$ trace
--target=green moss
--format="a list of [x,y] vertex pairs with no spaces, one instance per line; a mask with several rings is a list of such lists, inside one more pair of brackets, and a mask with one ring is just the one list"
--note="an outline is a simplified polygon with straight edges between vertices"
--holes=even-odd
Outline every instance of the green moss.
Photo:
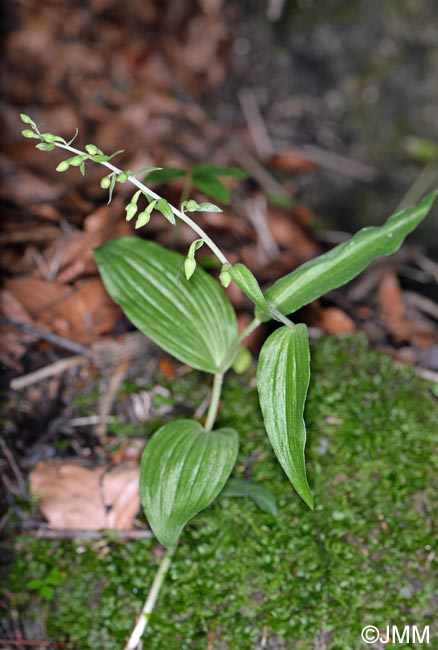
[[[437,404],[428,384],[415,376],[410,368],[394,369],[390,359],[371,352],[362,339],[323,340],[313,356],[313,378],[307,408],[308,438],[308,470],[317,505],[312,513],[296,496],[274,457],[263,430],[255,390],[240,383],[254,384],[252,371],[240,378],[231,376],[226,384],[220,425],[233,425],[243,436],[236,473],[261,483],[277,495],[279,511],[277,519],[259,510],[250,500],[222,498],[196,518],[183,535],[151,621],[146,646],[149,650],[206,649],[209,634],[215,630],[215,648],[249,650],[258,647],[266,625],[269,648],[349,650],[362,647],[359,634],[364,625],[430,625],[432,634],[437,590],[437,560],[430,549],[437,536],[436,474],[438,465],[436,421]],[[42,622],[42,633],[75,649],[119,650],[130,631],[149,588],[157,564],[153,552],[156,545],[151,539],[120,544],[115,539],[88,545],[71,542],[49,542],[22,536],[16,542],[15,565],[6,588],[13,607]],[[51,585],[53,599],[25,586],[30,579],[46,583],[54,568],[61,572],[60,584]],[[202,377],[193,373],[187,379],[198,400],[203,397]],[[179,379],[175,393],[184,398],[184,382]]]

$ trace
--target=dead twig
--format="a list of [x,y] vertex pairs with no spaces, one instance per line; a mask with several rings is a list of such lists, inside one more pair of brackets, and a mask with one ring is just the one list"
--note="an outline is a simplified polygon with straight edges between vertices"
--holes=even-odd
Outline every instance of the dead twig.
[[14,475],[18,485],[19,491],[22,496],[26,495],[26,483],[22,473],[18,466],[16,462],[13,454],[6,444],[6,443],[0,436],[0,446],[5,457],[8,462],[11,469]]
[[260,260],[260,265],[264,266],[270,262],[278,256],[280,252],[279,248],[269,228],[267,220],[267,201],[264,195],[260,195],[252,199],[247,199],[243,204],[246,216],[251,223],[257,234],[257,240],[258,254],[257,259]]
[[259,161],[250,154],[240,141],[233,139],[227,147],[230,154],[242,168],[246,170],[260,185],[266,193],[286,198],[290,198],[289,194],[285,189]]
[[6,649],[8,645],[17,647],[22,646],[31,647],[40,647],[49,648],[49,650],[54,647],[59,648],[65,648],[67,647],[65,643],[48,641],[36,640],[23,640],[25,639],[18,640],[4,639],[0,639],[0,647]]
[[326,169],[334,171],[346,176],[362,182],[370,183],[376,181],[381,174],[379,170],[371,166],[353,159],[344,155],[323,149],[314,145],[305,145],[300,149],[296,150],[302,153],[311,161]]
[[264,121],[256,98],[252,90],[247,88],[238,92],[238,97],[248,128],[252,140],[258,155],[261,160],[268,158],[274,154],[274,149]]
[[211,630],[208,637],[208,641],[206,650],[213,650],[214,644],[214,642],[216,638],[216,627],[214,624]]
[[101,539],[107,536],[116,537],[121,540],[128,541],[142,539],[148,539],[153,537],[152,531],[148,529],[136,530],[106,530],[96,531],[77,529],[79,530],[71,530],[53,529],[45,526],[41,526],[36,528],[25,528],[26,532],[38,539],[51,539],[84,540],[84,541]]
[[57,375],[69,369],[89,362],[89,360],[83,356],[76,355],[65,359],[62,359],[43,367],[35,371],[14,379],[10,383],[10,388],[17,391],[44,380],[55,375]]
[[39,339],[45,340],[55,345],[89,358],[92,356],[91,349],[88,347],[65,338],[46,330],[41,329],[24,323],[19,323],[11,320],[3,316],[0,316],[0,323],[23,332],[24,333],[32,335]]
[[95,432],[100,441],[102,442],[106,436],[107,432],[108,417],[110,416],[111,410],[122,382],[128,369],[131,357],[126,357],[118,363],[111,379],[107,390],[103,392],[103,396],[100,401],[99,408],[99,414],[100,420],[98,424],[95,428]]

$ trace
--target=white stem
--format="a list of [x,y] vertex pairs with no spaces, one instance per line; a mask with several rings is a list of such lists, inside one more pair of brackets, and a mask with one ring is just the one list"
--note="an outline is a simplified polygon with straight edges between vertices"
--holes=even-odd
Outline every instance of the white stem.
[[147,626],[154,608],[162,585],[166,574],[169,568],[173,554],[176,549],[171,549],[166,551],[157,571],[145,603],[139,616],[134,629],[124,649],[125,650],[136,650]]
[[[197,223],[190,218],[187,214],[180,210],[169,204],[174,215],[185,223],[195,232],[196,232],[199,236],[212,251],[221,262],[223,264],[229,263],[227,259],[216,245]],[[128,180],[134,185],[144,192],[149,196],[158,201],[162,199],[162,197],[146,186],[134,176],[128,176]],[[57,142],[53,144],[58,147],[79,155],[87,155],[86,152],[81,151],[67,144]],[[123,173],[123,171],[109,162],[101,162],[99,163],[117,174]]]

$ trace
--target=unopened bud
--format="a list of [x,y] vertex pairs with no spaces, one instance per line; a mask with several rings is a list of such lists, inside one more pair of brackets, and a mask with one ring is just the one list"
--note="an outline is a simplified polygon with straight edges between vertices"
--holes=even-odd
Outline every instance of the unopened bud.
[[140,213],[139,214],[135,225],[135,229],[137,229],[143,226],[148,224],[151,218],[150,211],[145,210]]
[[220,282],[223,287],[226,288],[230,285],[232,279],[230,273],[226,270],[224,270],[220,273],[219,278]]
[[138,209],[136,205],[131,203],[130,203],[125,207],[126,213],[126,220],[129,221],[136,215]]
[[64,172],[68,170],[70,165],[69,161],[67,160],[65,160],[58,164],[57,168],[56,166],[56,171],[60,172]]
[[196,269],[196,262],[194,258],[191,258],[187,257],[184,262],[184,268],[186,279],[189,280],[195,271]]
[[40,139],[40,136],[30,129],[26,129],[21,132],[24,137],[29,138]]

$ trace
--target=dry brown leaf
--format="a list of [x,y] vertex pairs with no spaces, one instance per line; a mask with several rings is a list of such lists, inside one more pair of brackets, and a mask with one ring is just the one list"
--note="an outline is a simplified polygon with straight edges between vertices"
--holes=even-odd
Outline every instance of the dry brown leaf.
[[120,316],[121,312],[119,308],[111,299],[104,288],[100,279],[95,278],[81,281],[77,284],[74,292],[68,295],[65,300],[59,301],[51,308],[46,309],[40,318],[40,322],[51,325],[58,334],[84,342],[92,342],[96,336],[110,331],[115,325]]
[[311,170],[317,168],[317,165],[302,153],[298,150],[291,149],[291,150],[281,152],[272,156],[268,162],[269,165],[275,169],[283,171],[290,171],[294,172]]
[[398,279],[393,270],[387,269],[383,274],[382,278],[379,284],[377,297],[378,297],[379,308],[387,321],[395,326],[404,318],[405,310],[404,300]]
[[52,282],[48,282],[30,277],[21,277],[17,278],[7,278],[4,282],[4,286],[23,306],[34,318],[44,311],[68,297],[73,293],[72,288]]
[[76,529],[89,530],[111,529],[116,530],[130,530],[140,506],[139,493],[139,479],[140,471],[137,465],[121,465],[109,470],[103,467],[88,469],[74,463],[62,463],[58,461],[41,461],[31,472],[29,477],[31,494],[40,499],[40,510],[53,528],[68,530]]
[[325,308],[320,308],[318,315],[318,326],[327,333],[337,335],[351,333],[356,331],[356,326],[353,320],[342,310],[336,307],[329,307]]

